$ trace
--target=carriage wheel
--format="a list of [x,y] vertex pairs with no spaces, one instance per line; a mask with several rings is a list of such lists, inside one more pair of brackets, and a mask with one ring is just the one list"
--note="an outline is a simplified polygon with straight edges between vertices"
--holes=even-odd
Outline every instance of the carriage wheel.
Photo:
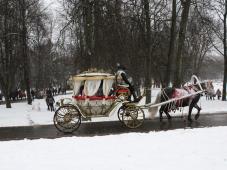
[[125,107],[125,109],[122,115],[122,120],[125,125],[129,128],[137,128],[141,126],[143,124],[145,116],[144,113],[144,111],[140,108],[134,105],[129,106]]
[[118,118],[121,123],[123,123],[122,116],[125,109],[125,106],[121,106],[118,110]]
[[79,127],[81,123],[81,116],[80,112],[75,106],[71,105],[64,105],[60,107],[59,107],[55,113],[53,121],[56,128],[60,131],[66,133],[71,133],[79,128]]

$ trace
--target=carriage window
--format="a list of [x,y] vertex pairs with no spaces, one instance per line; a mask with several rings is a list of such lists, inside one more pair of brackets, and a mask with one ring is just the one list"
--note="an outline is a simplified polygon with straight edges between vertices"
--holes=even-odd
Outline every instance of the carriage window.
[[74,81],[74,85],[73,90],[74,95],[78,95],[79,91],[80,93],[80,89],[82,82],[80,81]]
[[97,93],[101,83],[101,80],[87,80],[85,81],[84,90],[84,94],[87,96],[93,96]]
[[108,96],[113,93],[110,93],[113,86],[114,80],[112,79],[106,79],[104,80],[103,81],[103,92],[104,96]]
[[96,96],[104,96],[103,91],[103,81],[102,79],[100,85],[96,94]]
[[84,87],[85,81],[82,81],[80,87],[78,95],[83,96],[84,94]]

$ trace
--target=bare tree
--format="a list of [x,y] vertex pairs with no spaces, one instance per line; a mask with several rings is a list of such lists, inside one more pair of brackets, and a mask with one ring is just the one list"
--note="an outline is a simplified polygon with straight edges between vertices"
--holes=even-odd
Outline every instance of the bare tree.
[[145,82],[145,86],[147,89],[146,99],[146,103],[150,103],[151,99],[151,28],[150,23],[151,25],[150,16],[150,9],[149,5],[150,5],[148,0],[145,0],[143,1],[144,5],[145,18],[146,32],[146,60],[145,58],[146,65]]
[[28,35],[26,19],[26,11],[28,10],[27,7],[29,6],[26,2],[25,0],[19,0],[20,17],[21,25],[21,40],[23,61],[24,76],[24,80],[26,88],[27,94],[27,102],[28,104],[32,104],[32,100],[30,90],[30,82],[31,84],[30,77],[30,62],[28,54]]
[[212,43],[213,47],[224,57],[224,61],[223,86],[222,100],[225,101],[226,99],[226,93],[227,75],[227,54],[226,34],[226,28],[227,10],[227,1],[225,0],[219,0],[215,1],[217,5],[212,5],[208,6],[209,10],[215,13],[215,16],[218,16],[218,20],[215,22],[209,22],[209,27],[212,29],[216,36],[217,40],[218,41],[222,43],[222,45],[221,46],[216,43]]
[[178,47],[176,55],[176,64],[175,77],[174,86],[179,87],[181,85],[182,79],[182,55],[185,39],[187,25],[189,13],[190,6],[191,4],[191,0],[181,0],[181,4],[183,9],[182,9],[180,25],[179,32],[178,43]]
[[17,2],[12,0],[8,1],[9,0],[3,0],[1,1],[0,12],[0,65],[0,86],[5,97],[6,102],[6,106],[7,108],[11,108],[10,97],[10,95],[14,87],[15,79],[15,75],[18,67],[20,50],[19,49],[19,39],[20,41],[18,30],[19,32],[18,15],[17,6]]
[[165,86],[168,86],[170,82],[172,73],[172,66],[174,59],[175,50],[176,36],[176,28],[177,12],[177,7],[176,0],[172,0],[172,12],[171,29],[170,38],[168,54],[168,58],[167,67],[165,75]]

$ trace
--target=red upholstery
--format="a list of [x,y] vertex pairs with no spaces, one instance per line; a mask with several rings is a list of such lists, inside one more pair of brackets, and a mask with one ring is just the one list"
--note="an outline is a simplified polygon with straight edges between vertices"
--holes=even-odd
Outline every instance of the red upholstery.
[[72,96],[74,99],[79,100],[85,100],[86,98],[90,100],[103,100],[103,99],[107,100],[116,99],[116,97],[114,96],[106,96],[108,97],[102,96]]
[[104,98],[107,100],[112,99],[116,99],[116,96],[108,96]]
[[85,100],[87,98],[84,96],[72,96],[74,99],[79,100]]
[[100,96],[89,96],[89,98],[88,96],[89,100],[103,100],[104,97]]
[[128,88],[120,87],[115,91],[118,93],[129,93],[130,92]]

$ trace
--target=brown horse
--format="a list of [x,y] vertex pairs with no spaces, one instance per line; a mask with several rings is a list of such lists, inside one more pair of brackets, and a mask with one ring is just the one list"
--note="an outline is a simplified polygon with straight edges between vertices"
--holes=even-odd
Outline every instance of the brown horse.
[[[196,108],[198,111],[196,115],[195,114],[195,119],[196,121],[199,117],[201,108],[197,104],[202,94],[201,93],[193,95],[193,93],[195,93],[202,90],[206,91],[207,87],[205,81],[204,83],[192,85],[193,86],[185,86],[185,87],[181,89],[169,87],[162,89],[159,93],[154,104],[155,104],[167,101],[172,99],[176,99],[182,97],[186,95],[190,95],[190,97],[185,98],[177,100],[174,101],[163,105],[162,104],[159,110],[160,120],[161,122],[163,118],[162,116],[163,112],[164,112],[169,120],[171,119],[169,112],[176,109],[180,107],[184,107],[189,106],[188,119],[188,121],[192,122],[191,113],[193,108]],[[151,107],[149,110],[151,117],[154,117],[158,109],[158,107]],[[202,88],[202,89],[199,88],[203,87]]]

